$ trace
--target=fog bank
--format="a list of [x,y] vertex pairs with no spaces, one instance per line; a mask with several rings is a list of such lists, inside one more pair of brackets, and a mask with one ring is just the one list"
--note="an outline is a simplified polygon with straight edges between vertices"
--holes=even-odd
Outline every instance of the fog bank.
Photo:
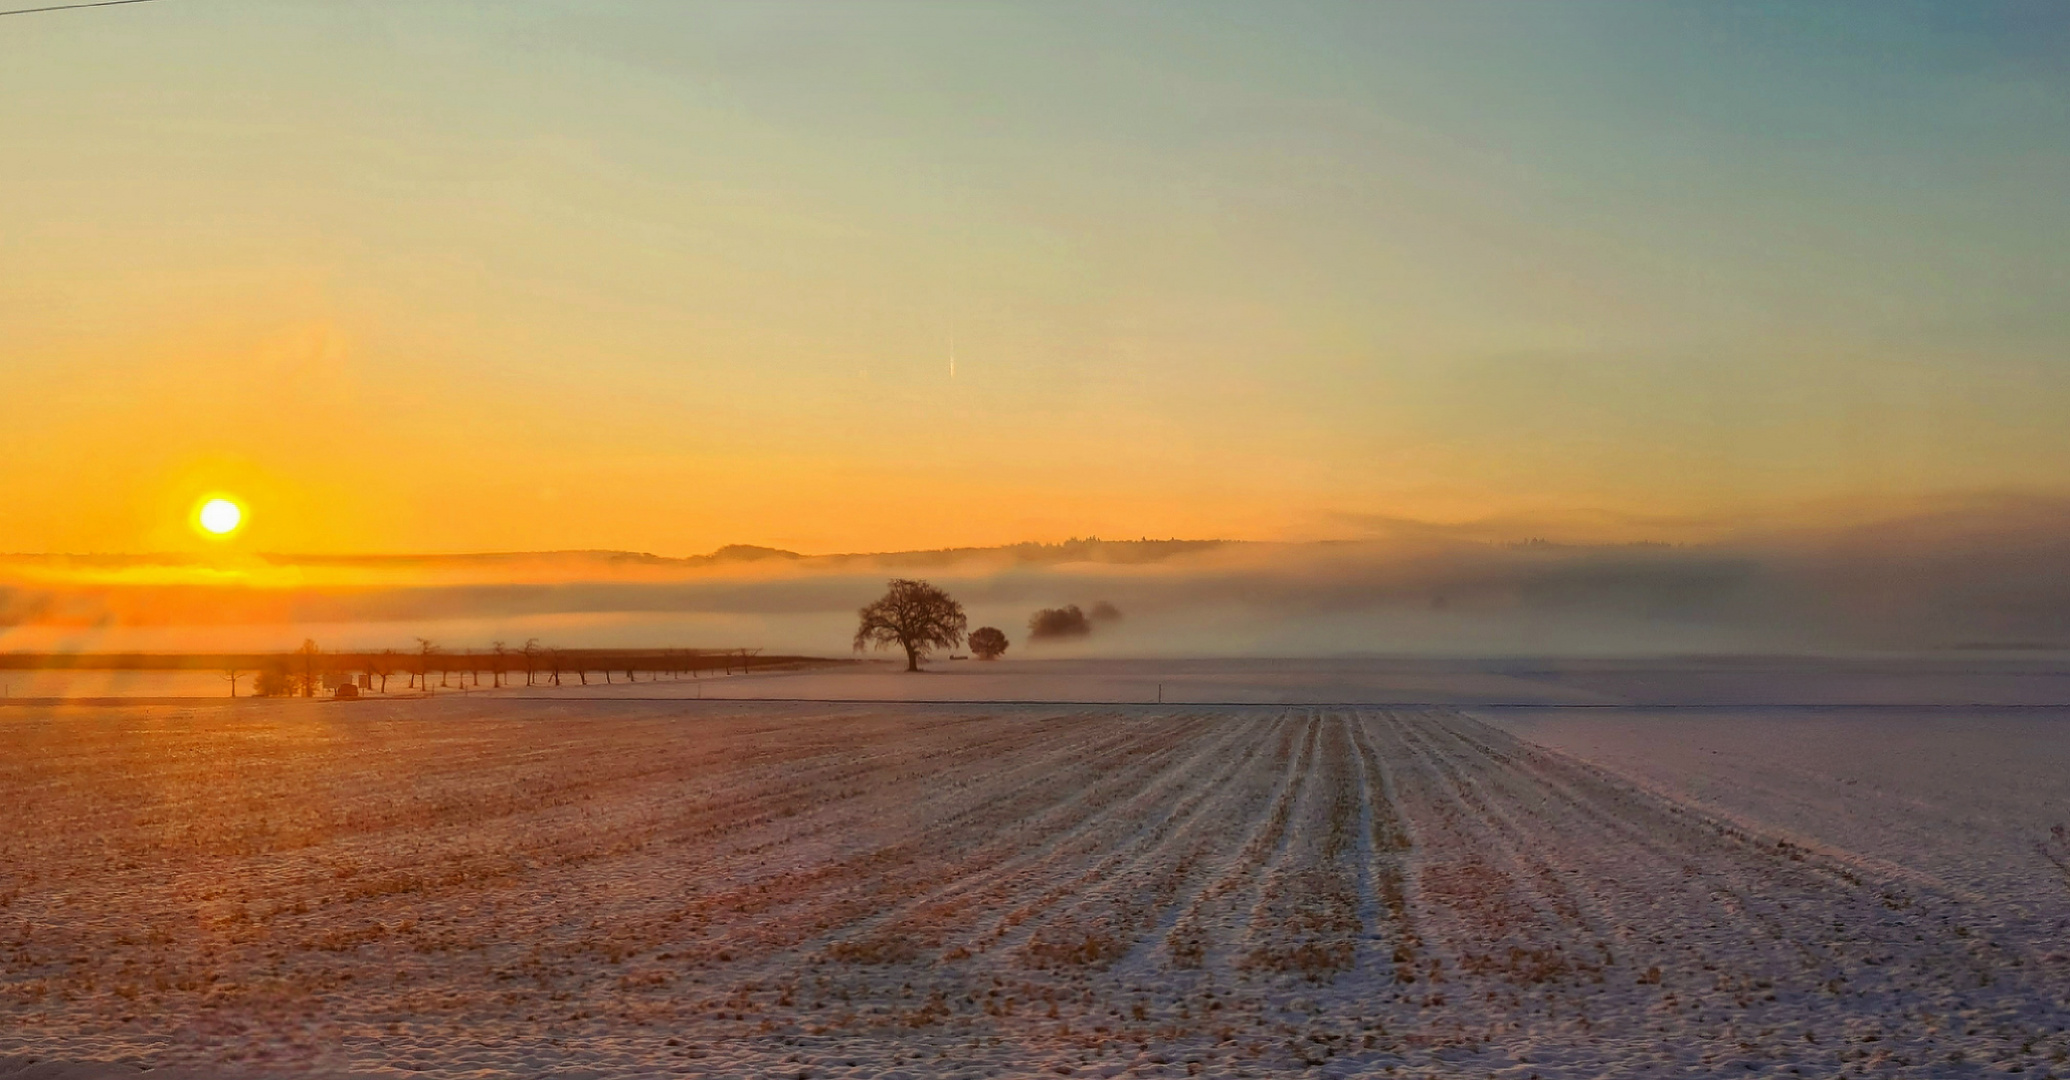
[[[225,563],[143,556],[13,556],[0,558],[0,649],[271,647],[309,635],[340,647],[391,643],[424,633],[457,648],[534,635],[561,645],[749,645],[826,655],[846,653],[856,608],[877,596],[888,577],[923,577],[948,590],[968,608],[971,624],[1007,627],[1018,656],[1326,655],[1372,653],[1476,656],[2062,649],[2070,645],[2070,503],[2005,498],[1841,527],[1767,529],[1708,544],[1567,545],[1539,540],[1490,541],[1431,528],[1373,540],[1293,544],[1210,541],[1090,541],[984,549],[818,556],[742,547],[686,559],[608,552],[300,559],[276,555]],[[1099,603],[1128,612],[1091,635],[1023,640],[1036,611]]]

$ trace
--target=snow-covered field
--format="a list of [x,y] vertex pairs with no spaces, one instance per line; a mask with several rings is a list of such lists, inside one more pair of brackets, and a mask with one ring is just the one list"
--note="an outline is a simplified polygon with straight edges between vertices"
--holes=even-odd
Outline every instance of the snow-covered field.
[[643,1076],[1352,1075],[1389,1076],[2070,1076],[2070,881],[2045,858],[2052,822],[2070,819],[2070,714],[1731,710],[1668,714],[1422,707],[996,705],[476,698],[347,703],[295,702],[0,711],[0,1059],[0,1075],[101,1076],[107,1062],[282,1073]]

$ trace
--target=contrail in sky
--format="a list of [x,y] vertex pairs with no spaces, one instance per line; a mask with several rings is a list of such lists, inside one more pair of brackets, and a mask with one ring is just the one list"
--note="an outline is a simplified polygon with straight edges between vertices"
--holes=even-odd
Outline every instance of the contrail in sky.
[[151,0],[94,0],[94,2],[67,4],[32,8],[18,9],[0,11],[0,16],[25,14],[84,8],[102,7],[149,2]]

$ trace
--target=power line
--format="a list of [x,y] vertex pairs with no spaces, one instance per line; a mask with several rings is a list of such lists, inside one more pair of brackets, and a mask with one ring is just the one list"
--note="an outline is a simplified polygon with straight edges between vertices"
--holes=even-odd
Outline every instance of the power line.
[[89,8],[149,2],[149,0],[94,0],[94,2],[78,3],[32,8],[0,11],[0,16],[36,13],[83,8]]

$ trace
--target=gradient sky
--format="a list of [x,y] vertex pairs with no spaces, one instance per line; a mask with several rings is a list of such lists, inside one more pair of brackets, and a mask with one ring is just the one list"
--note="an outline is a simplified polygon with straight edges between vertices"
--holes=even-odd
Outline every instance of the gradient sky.
[[741,541],[823,552],[979,544],[1085,535],[1356,537],[1388,519],[1507,519],[1629,537],[1973,491],[2063,493],[2070,457],[2070,7],[2059,3],[733,4],[575,0],[158,0],[148,4],[0,18],[0,550],[122,552],[191,548],[186,512],[213,490],[250,502],[249,548],[314,552],[619,548],[679,554]]

